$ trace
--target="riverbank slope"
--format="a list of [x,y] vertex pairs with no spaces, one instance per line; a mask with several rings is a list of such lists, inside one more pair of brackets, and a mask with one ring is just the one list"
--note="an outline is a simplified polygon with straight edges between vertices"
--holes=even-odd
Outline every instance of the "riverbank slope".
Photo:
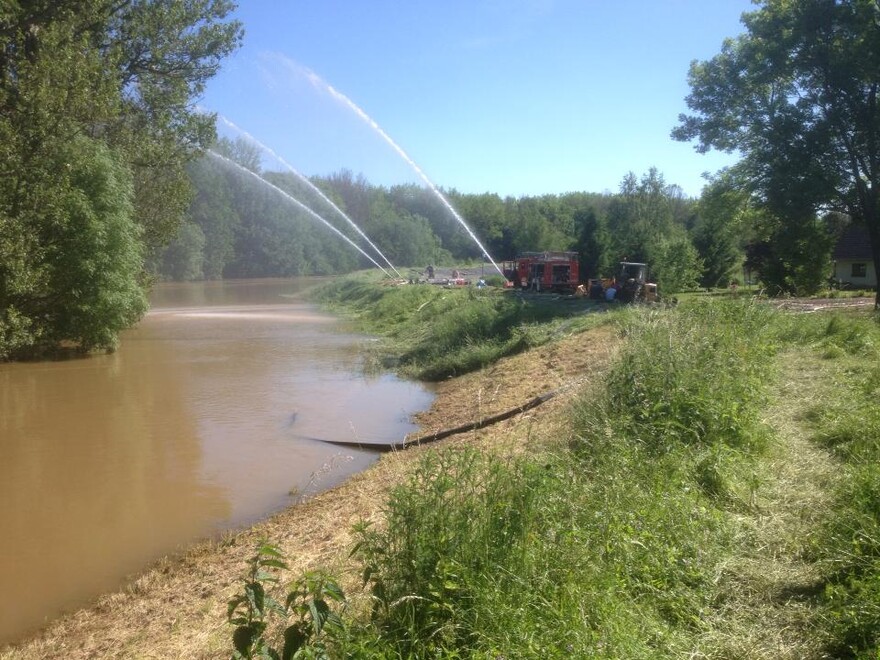
[[[860,314],[794,315],[752,301],[696,302],[674,309],[642,308],[547,319],[547,300],[493,299],[465,291],[452,295],[414,288],[393,293],[354,288],[368,322],[398,317],[400,368],[423,373],[466,373],[439,379],[437,402],[419,419],[425,433],[490,417],[551,391],[558,394],[543,405],[481,430],[457,435],[439,443],[388,454],[368,471],[258,525],[164,561],[121,591],[49,626],[41,635],[1,654],[0,658],[87,657],[221,657],[231,654],[231,634],[225,609],[260,538],[276,544],[290,565],[288,580],[316,568],[336,576],[349,598],[345,625],[330,643],[337,657],[683,657],[790,658],[873,657],[880,643],[877,491],[880,466],[880,328],[875,317]],[[450,317],[457,338],[440,331]],[[372,592],[365,593],[361,580],[366,571]]]
[[[245,530],[198,544],[179,556],[166,558],[144,574],[134,578],[126,588],[101,597],[96,603],[54,621],[33,637],[0,652],[2,660],[32,660],[48,658],[215,658],[229,655],[231,628],[226,622],[226,604],[235,592],[257,540],[267,537],[283,551],[294,575],[320,567],[336,572],[352,590],[360,583],[348,558],[354,542],[350,528],[357,522],[379,519],[387,491],[406,477],[428,447],[414,448],[384,455],[376,465],[339,486],[307,500]],[[584,334],[560,337],[556,342],[501,360],[487,369],[443,381],[437,385],[437,397],[431,409],[417,417],[424,434],[474,421],[522,404],[540,394],[561,389],[561,394],[546,404],[496,426],[455,436],[440,443],[445,446],[509,444],[518,448],[562,423],[558,413],[578,388],[565,388],[574,383],[584,385],[603,371],[617,342],[614,332],[606,326]]]

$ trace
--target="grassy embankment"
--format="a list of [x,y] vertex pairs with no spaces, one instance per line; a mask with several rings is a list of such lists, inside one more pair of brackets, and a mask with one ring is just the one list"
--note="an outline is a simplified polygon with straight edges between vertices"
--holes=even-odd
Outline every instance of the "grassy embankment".
[[581,331],[602,324],[606,319],[595,315],[583,316],[584,308],[602,308],[591,302],[555,296],[521,296],[495,289],[480,290],[472,288],[449,289],[431,285],[381,286],[360,278],[341,278],[323,287],[315,294],[321,302],[339,312],[356,318],[359,329],[384,337],[385,341],[373,356],[383,368],[392,367],[407,375],[421,380],[436,381],[476,370],[499,359],[545,343],[561,332]]
[[394,488],[384,507],[384,524],[357,527],[355,550],[370,598],[341,606],[313,642],[328,649],[332,657],[828,657],[876,657],[880,633],[880,408],[875,404],[880,388],[880,329],[869,316],[791,316],[747,301],[695,302],[673,310],[619,309],[612,314],[559,319],[560,306],[500,294],[418,287],[384,288],[350,280],[333,285],[322,294],[355,314],[364,328],[397,342],[401,369],[426,378],[440,378],[486,365],[499,357],[599,323],[616,323],[624,346],[602,382],[577,397],[556,437],[535,438],[526,452],[442,448],[428,453],[404,484]]
[[[438,386],[441,392],[463,393],[469,419],[504,393],[507,407],[548,388],[576,382],[564,395],[525,417],[440,445],[387,456],[370,474],[241,533],[142,576],[130,590],[104,598],[95,608],[61,620],[36,640],[1,653],[5,657],[218,657],[231,647],[222,612],[243,557],[259,535],[278,540],[296,567],[282,578],[329,565],[346,586],[348,601],[341,605],[315,580],[291,602],[296,612],[270,616],[272,634],[293,619],[299,634],[327,648],[331,657],[663,657],[772,658],[876,657],[880,624],[880,408],[880,329],[875,318],[863,312],[793,315],[741,301],[693,301],[671,310],[616,307],[612,313],[570,316],[579,309],[574,303],[432,287],[383,287],[355,282],[337,284],[328,294],[369,328],[388,337],[403,369],[440,378],[486,364],[504,352],[524,352]],[[316,636],[308,621],[327,614],[315,596],[340,614]],[[439,407],[428,415],[433,421],[452,419]],[[342,558],[357,543],[354,567]],[[359,591],[354,573],[367,576],[365,591]],[[348,522],[372,519],[352,533]]]

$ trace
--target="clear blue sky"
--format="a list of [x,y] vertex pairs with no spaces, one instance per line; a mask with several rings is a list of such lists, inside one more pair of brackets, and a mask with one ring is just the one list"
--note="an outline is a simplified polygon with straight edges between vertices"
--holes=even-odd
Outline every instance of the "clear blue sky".
[[[246,28],[244,45],[210,84],[200,104],[219,113],[266,144],[304,175],[325,175],[345,168],[381,185],[420,180],[404,162],[358,115],[309,76],[312,72],[359,106],[408,154],[437,186],[469,193],[490,192],[515,196],[574,191],[616,191],[627,171],[640,175],[655,165],[670,184],[678,184],[689,196],[698,196],[704,183],[701,174],[734,162],[724,154],[697,155],[692,144],[673,142],[668,135],[686,106],[688,63],[718,54],[723,39],[741,33],[740,14],[754,8],[747,0],[312,0],[241,0],[237,15]],[[236,133],[220,125],[220,134],[233,138]],[[268,159],[265,166],[282,169]]]

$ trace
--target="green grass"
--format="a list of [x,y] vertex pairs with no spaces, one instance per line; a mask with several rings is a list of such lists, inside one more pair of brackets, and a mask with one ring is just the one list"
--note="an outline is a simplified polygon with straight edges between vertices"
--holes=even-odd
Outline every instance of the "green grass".
[[699,493],[677,494],[674,505],[669,503],[670,490],[662,471],[641,484],[599,482],[568,454],[546,454],[539,461],[465,451],[429,454],[409,482],[395,490],[387,505],[387,529],[362,528],[358,553],[369,576],[375,607],[370,624],[350,632],[377,657],[655,657],[659,651],[672,652],[680,636],[677,628],[698,627],[699,609],[704,603],[699,587],[712,581],[703,568],[702,554],[723,536],[717,517],[707,508],[695,519],[692,514]]
[[761,442],[757,418],[765,383],[772,373],[770,368],[774,345],[765,330],[772,314],[766,307],[749,302],[703,303],[685,304],[674,313],[653,311],[641,314],[623,326],[628,341],[619,363],[609,376],[604,396],[604,417],[613,420],[615,431],[644,443],[656,454],[678,444],[723,445],[742,448]]
[[[711,649],[733,599],[725,592],[724,567],[751,548],[740,519],[761,517],[755,501],[756,474],[772,479],[762,462],[774,436],[763,420],[776,375],[775,362],[779,348],[794,346],[822,375],[835,378],[831,396],[816,400],[803,422],[814,430],[814,440],[836,456],[845,472],[828,518],[819,522],[801,545],[822,572],[818,595],[804,596],[810,624],[803,629],[818,637],[830,657],[877,657],[880,634],[880,330],[876,316],[849,313],[788,315],[747,299],[694,299],[674,309],[624,308],[610,315],[571,314],[551,305],[497,293],[410,286],[383,290],[356,282],[338,283],[321,295],[355,310],[360,325],[397,343],[404,368],[433,378],[479,367],[507,354],[601,322],[616,322],[625,344],[603,381],[581,395],[569,410],[569,434],[518,457],[468,450],[439,450],[426,456],[407,483],[395,489],[385,505],[385,526],[359,526],[356,551],[372,598],[369,615],[350,615],[333,643],[338,657],[468,658],[681,657]],[[716,652],[726,658],[722,641]]]
[[851,317],[833,317],[817,342],[837,347],[833,387],[837,396],[817,403],[810,414],[815,429],[814,439],[831,450],[840,460],[844,475],[834,496],[834,511],[814,540],[815,559],[821,563],[827,580],[822,601],[827,628],[829,652],[836,657],[876,658],[880,653],[880,365],[877,360],[877,348],[880,344],[880,329],[875,321]]
[[402,373],[423,380],[436,381],[477,370],[504,357],[547,342],[562,328],[573,331],[607,322],[605,315],[584,313],[600,309],[595,304],[552,296],[522,296],[515,292],[489,288],[482,290],[472,288],[450,289],[428,285],[379,286],[358,278],[341,278],[315,291],[315,299],[348,315],[355,320],[359,329],[385,338],[380,359],[383,366],[396,368]]
[[[386,505],[385,528],[360,527],[358,551],[375,604],[370,622],[351,622],[344,645],[361,657],[567,657],[679,657],[703,631],[704,616],[718,597],[714,578],[733,541],[728,511],[748,506],[747,467],[760,450],[763,432],[756,412],[771,377],[767,366],[772,347],[765,330],[767,310],[738,304],[688,307],[672,312],[631,309],[620,316],[628,345],[598,392],[586,393],[572,409],[572,437],[537,454],[514,458],[468,450],[430,453],[407,483],[395,490]],[[707,390],[705,369],[726,367]],[[669,424],[670,410],[687,415],[687,424]],[[646,397],[658,399],[661,405],[643,406]]]
[[807,314],[781,314],[776,317],[774,323],[778,340],[787,344],[792,344],[820,350],[827,357],[831,358],[846,355],[872,360],[880,359],[880,316],[868,314],[863,311],[846,311],[842,310],[831,313]]

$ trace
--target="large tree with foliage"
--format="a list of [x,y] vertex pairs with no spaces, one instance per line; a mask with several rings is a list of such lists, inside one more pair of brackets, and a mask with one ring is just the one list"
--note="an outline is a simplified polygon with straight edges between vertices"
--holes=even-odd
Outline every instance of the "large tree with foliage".
[[577,246],[580,262],[580,276],[582,280],[599,278],[613,273],[615,267],[611,244],[611,237],[604,216],[597,214],[592,207],[576,211],[574,215],[574,222],[577,229]]
[[237,45],[241,31],[238,23],[223,21],[234,6],[227,0],[37,0],[0,4],[0,360],[40,345],[72,340],[82,349],[111,346],[119,330],[137,319],[144,307],[140,277],[144,251],[172,239],[189,201],[184,165],[213,137],[213,119],[196,113],[192,104],[225,56]]
[[[682,115],[673,136],[681,140],[697,140],[700,152],[712,148],[743,153],[743,162],[737,167],[765,207],[784,223],[812,223],[823,208],[843,212],[868,228],[874,263],[880,266],[880,110],[877,97],[880,84],[880,7],[875,0],[764,0],[758,10],[743,15],[746,32],[737,38],[724,41],[721,52],[709,61],[692,63],[690,73],[691,94],[686,98],[693,115]],[[880,308],[880,290],[874,303]]]
[[725,171],[704,188],[697,206],[697,216],[691,233],[694,246],[697,250],[703,263],[703,271],[699,281],[701,285],[707,287],[727,286],[743,261],[744,235],[755,214],[752,210],[749,196]]
[[679,187],[665,184],[663,175],[655,168],[651,168],[640,180],[631,172],[624,177],[620,186],[620,193],[610,202],[608,212],[608,227],[611,237],[611,248],[617,259],[648,263],[666,295],[696,286],[702,267],[699,257],[691,242],[686,229],[693,203],[683,198]]

